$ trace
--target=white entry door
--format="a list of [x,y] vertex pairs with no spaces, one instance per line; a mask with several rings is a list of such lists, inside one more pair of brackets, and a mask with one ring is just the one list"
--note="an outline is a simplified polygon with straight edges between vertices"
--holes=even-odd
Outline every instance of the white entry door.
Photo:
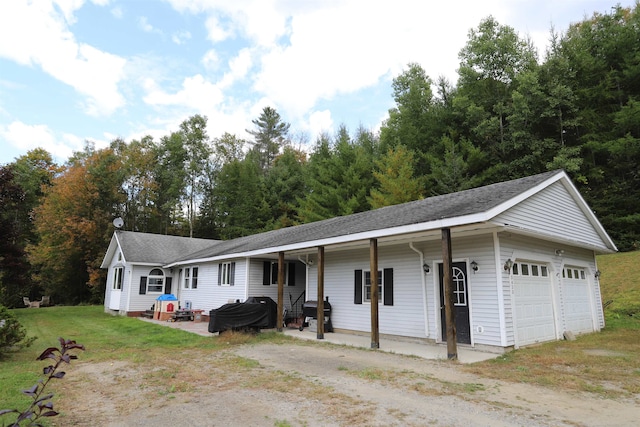
[[111,290],[109,294],[109,298],[108,305],[109,309],[114,310],[119,310],[121,301],[123,284],[124,276],[124,267],[120,266],[117,266],[112,269],[111,275]]
[[527,345],[556,339],[555,314],[553,302],[552,284],[547,265],[542,263],[528,262],[515,262],[512,268],[514,291],[514,300],[516,327],[516,341],[519,346]]

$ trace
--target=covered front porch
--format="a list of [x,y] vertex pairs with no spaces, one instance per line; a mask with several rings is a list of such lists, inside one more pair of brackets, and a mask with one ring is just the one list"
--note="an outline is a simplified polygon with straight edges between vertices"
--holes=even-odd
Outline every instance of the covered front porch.
[[[376,349],[371,348],[370,335],[336,332],[324,334],[324,339],[318,341],[316,332],[306,328],[302,331],[295,329],[283,328],[283,334],[298,339],[311,340],[321,344],[325,343],[355,347],[371,351],[379,351],[410,356],[414,356],[430,360],[447,360],[447,344],[436,344],[423,341],[398,339],[380,338],[380,347]],[[141,320],[183,330],[205,336],[213,336],[208,331],[208,322],[170,322],[141,318]],[[467,364],[496,358],[500,354],[476,350],[463,346],[458,346],[458,362]]]

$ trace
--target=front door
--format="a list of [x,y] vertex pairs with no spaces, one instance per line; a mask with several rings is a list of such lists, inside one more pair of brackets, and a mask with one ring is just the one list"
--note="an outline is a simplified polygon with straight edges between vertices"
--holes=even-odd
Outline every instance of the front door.
[[[468,288],[466,262],[455,262],[452,264],[453,298],[457,343],[471,344],[470,324],[469,319]],[[444,308],[444,286],[443,279],[444,277],[443,264],[439,262],[439,276],[440,292],[441,314],[441,320],[442,340],[446,342],[445,306]]]

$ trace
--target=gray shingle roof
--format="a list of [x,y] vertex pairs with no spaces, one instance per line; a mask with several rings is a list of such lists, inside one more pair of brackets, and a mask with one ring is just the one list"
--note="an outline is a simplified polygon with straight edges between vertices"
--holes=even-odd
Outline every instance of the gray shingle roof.
[[126,262],[143,263],[165,264],[182,257],[187,254],[199,251],[213,246],[219,243],[220,241],[208,239],[202,239],[165,235],[136,232],[117,230],[116,235],[122,249]]
[[309,241],[314,241],[347,235],[459,217],[486,212],[491,209],[538,185],[555,175],[562,172],[557,170],[515,180],[503,182],[450,194],[442,195],[374,210],[271,231],[221,242],[203,250],[175,259],[174,262],[200,259],[277,247]]

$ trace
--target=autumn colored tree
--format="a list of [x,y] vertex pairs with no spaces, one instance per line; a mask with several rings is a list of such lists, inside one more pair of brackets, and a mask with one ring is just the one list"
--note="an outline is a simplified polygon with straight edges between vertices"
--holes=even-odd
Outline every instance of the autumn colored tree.
[[34,270],[34,279],[41,288],[57,302],[66,303],[77,303],[91,301],[100,301],[104,293],[104,273],[99,267],[113,230],[111,223],[115,213],[124,200],[119,190],[122,186],[122,164],[111,148],[96,150],[89,143],[84,151],[74,155],[59,176],[54,179],[53,186],[45,190],[43,202],[35,211],[35,225],[39,238],[37,243],[28,247],[29,258]]

